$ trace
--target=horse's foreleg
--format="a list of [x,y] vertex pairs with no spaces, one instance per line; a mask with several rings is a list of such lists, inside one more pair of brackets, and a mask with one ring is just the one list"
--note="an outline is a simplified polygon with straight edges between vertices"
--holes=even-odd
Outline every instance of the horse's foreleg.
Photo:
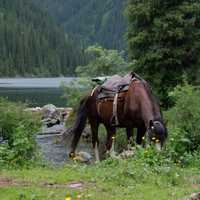
[[131,149],[131,145],[133,138],[133,128],[131,127],[127,127],[126,130],[128,144],[127,147],[128,150]]
[[146,128],[142,126],[143,127],[138,127],[137,130],[136,142],[138,145],[142,145],[143,139],[144,135],[145,137]]
[[98,122],[90,121],[91,126],[92,138],[92,143],[94,151],[96,161],[98,162],[100,161],[99,152],[98,146],[99,146],[98,131],[99,124]]
[[115,139],[116,129],[112,127],[106,126],[107,134],[106,150],[106,151],[111,157],[115,157],[116,154],[115,149]]

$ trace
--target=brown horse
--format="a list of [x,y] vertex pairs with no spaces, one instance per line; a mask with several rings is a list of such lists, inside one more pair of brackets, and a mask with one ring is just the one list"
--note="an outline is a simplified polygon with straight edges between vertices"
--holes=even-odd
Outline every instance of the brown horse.
[[153,95],[149,86],[145,80],[138,78],[134,78],[131,82],[127,91],[121,92],[119,93],[118,98],[117,114],[119,123],[118,126],[113,126],[111,122],[113,115],[113,98],[104,98],[99,100],[97,97],[99,94],[99,88],[95,89],[92,93],[81,100],[79,108],[77,113],[77,117],[73,129],[73,134],[74,134],[71,146],[70,157],[73,157],[75,154],[75,150],[79,140],[88,118],[89,123],[91,127],[92,137],[92,142],[95,153],[96,160],[99,161],[98,146],[99,142],[98,135],[98,128],[100,123],[103,123],[107,131],[107,138],[106,147],[107,151],[111,151],[113,148],[113,142],[115,135],[117,127],[127,128],[126,129],[128,141],[133,133],[133,128],[137,128],[137,133],[136,140],[137,144],[141,144],[146,132],[147,132],[147,139],[150,143],[154,141],[157,145],[161,147],[167,137],[167,131],[163,121],[162,116],[160,109],[159,103]]

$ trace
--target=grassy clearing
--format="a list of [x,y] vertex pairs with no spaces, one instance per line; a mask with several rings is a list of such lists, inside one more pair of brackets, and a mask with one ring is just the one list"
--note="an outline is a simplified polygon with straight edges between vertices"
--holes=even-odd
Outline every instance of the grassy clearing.
[[[179,199],[193,192],[200,191],[200,171],[198,167],[192,168],[191,167],[185,168],[172,164],[156,167],[147,165],[143,162],[131,159],[125,160],[115,160],[109,159],[97,164],[88,166],[79,164],[67,165],[60,168],[39,168],[16,170],[1,170],[0,177],[6,177],[11,179],[16,184],[8,184],[3,187],[0,187],[0,199],[5,200],[30,200],[44,200],[49,199],[56,200],[60,199],[65,200],[67,196],[71,196],[74,199],[86,199],[105,200],[103,199],[116,200],[120,199],[131,200],[151,200],[160,199],[162,200]],[[70,188],[70,183],[81,183],[83,187],[74,189]]]

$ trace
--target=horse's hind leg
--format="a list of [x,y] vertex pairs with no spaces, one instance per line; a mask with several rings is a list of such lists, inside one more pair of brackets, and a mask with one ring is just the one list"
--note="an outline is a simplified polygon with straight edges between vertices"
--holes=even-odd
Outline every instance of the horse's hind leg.
[[133,140],[133,128],[131,127],[127,127],[126,130],[128,144],[127,147],[129,149],[131,149],[131,144]]
[[99,148],[98,150],[99,144],[98,131],[99,123],[95,121],[90,121],[92,136],[92,143],[94,151],[96,161],[98,162],[100,161],[99,152]]
[[114,142],[115,140],[116,128],[109,126],[105,126],[107,131],[107,137],[106,148],[107,154],[108,152],[111,157],[115,157],[116,153],[115,152]]

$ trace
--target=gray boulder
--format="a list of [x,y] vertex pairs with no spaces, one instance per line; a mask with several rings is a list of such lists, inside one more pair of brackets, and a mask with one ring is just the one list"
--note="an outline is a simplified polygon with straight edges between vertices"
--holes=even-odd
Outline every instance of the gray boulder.
[[60,124],[61,120],[60,117],[60,113],[57,109],[56,106],[55,106],[52,104],[49,104],[45,105],[42,109],[42,120],[44,124],[48,127],[51,127],[57,124]]
[[200,192],[196,193],[192,193],[190,196],[186,197],[183,199],[181,200],[200,200]]

